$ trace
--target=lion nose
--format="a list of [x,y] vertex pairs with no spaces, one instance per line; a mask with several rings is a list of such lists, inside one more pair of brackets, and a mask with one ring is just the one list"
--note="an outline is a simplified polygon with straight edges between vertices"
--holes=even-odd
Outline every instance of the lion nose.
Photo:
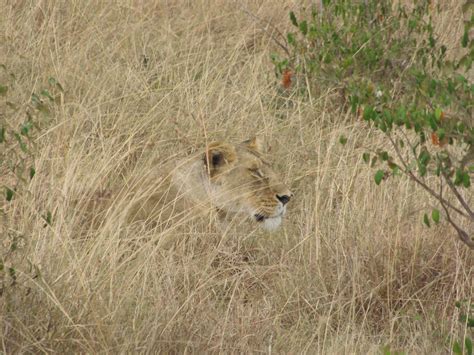
[[277,199],[284,205],[286,205],[289,201],[291,197],[288,195],[276,195]]

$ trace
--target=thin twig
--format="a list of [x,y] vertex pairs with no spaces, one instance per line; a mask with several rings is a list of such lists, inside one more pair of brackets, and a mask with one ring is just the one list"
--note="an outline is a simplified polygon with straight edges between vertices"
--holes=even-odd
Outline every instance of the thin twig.
[[[268,31],[268,27],[269,27],[274,31],[286,42],[286,38],[285,37],[270,21],[262,19],[257,16],[248,10],[241,4],[240,9],[245,13],[254,19],[260,26],[263,31],[268,34],[279,47],[283,49],[288,56],[290,56],[290,53],[287,46],[285,45],[277,38],[271,33]],[[262,26],[261,22],[262,23],[266,23],[267,27]]]
[[467,212],[468,213],[471,220],[474,221],[474,214],[472,210],[471,210],[469,206],[460,194],[458,190],[456,188],[451,180],[447,177],[445,172],[443,170],[443,176],[447,183],[449,187],[458,200]]
[[455,211],[459,214],[465,217],[470,217],[466,213],[461,210],[450,203],[419,179],[408,169],[408,166],[401,155],[401,153],[398,148],[398,147],[389,134],[386,134],[391,143],[395,150],[398,157],[402,164],[404,168],[402,171],[418,184],[421,186],[434,197],[441,202],[442,202]]
[[[462,229],[452,220],[450,216],[449,211],[445,204],[440,199],[440,203],[444,210],[446,215],[447,220],[457,232],[458,234],[459,239],[469,247],[469,248],[474,250],[474,240],[472,240],[466,232]],[[442,196],[442,181],[441,179],[440,188],[440,196]]]

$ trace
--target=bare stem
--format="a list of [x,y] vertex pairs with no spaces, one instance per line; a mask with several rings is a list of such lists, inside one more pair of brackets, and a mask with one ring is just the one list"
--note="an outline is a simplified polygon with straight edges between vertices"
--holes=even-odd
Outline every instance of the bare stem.
[[463,211],[453,205],[448,201],[443,198],[441,194],[439,194],[432,189],[428,186],[409,170],[407,164],[403,158],[400,151],[398,147],[389,134],[387,136],[395,150],[398,157],[403,166],[402,171],[414,181],[425,189],[431,195],[439,201],[453,210],[464,217],[470,217]]
[[[269,27],[275,32],[285,41],[287,41],[285,37],[270,21],[262,19],[257,16],[248,10],[242,5],[240,7],[242,11],[254,19],[264,32],[268,34],[279,47],[283,49],[288,56],[290,56],[290,53],[286,45],[281,42],[278,38],[268,31],[268,27]],[[262,25],[262,23],[266,23],[267,25],[266,27]]]
[[464,199],[460,194],[456,187],[454,185],[452,181],[446,176],[445,172],[443,172],[443,176],[449,187],[458,200],[467,212],[471,220],[474,221],[474,214],[467,203]]
[[[444,210],[448,221],[458,234],[459,239],[471,249],[474,250],[474,240],[472,240],[466,232],[461,228],[452,220],[448,209],[444,203],[440,200],[440,203]],[[441,179],[440,192],[440,196],[442,193],[442,181]]]

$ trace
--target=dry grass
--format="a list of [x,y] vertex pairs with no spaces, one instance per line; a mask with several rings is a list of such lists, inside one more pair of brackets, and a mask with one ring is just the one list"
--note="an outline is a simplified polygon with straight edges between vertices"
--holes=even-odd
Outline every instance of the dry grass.
[[[453,337],[460,337],[454,301],[473,297],[474,264],[471,252],[457,241],[451,228],[440,225],[429,229],[421,225],[422,210],[430,206],[426,195],[404,179],[393,180],[378,188],[360,159],[364,148],[375,143],[363,126],[328,105],[326,95],[306,101],[280,91],[268,55],[278,47],[236,3],[224,1],[161,1],[154,3],[137,0],[114,3],[75,1],[68,2],[32,1],[0,2],[0,61],[18,76],[8,98],[23,103],[53,75],[65,87],[65,95],[38,141],[37,174],[30,185],[31,196],[9,203],[6,214],[14,217],[7,228],[25,236],[26,244],[9,261],[17,270],[18,278],[16,286],[5,285],[0,300],[0,351],[7,353],[26,352],[202,352],[379,353],[384,345],[411,353],[447,353]],[[133,229],[121,222],[122,213],[131,206],[127,192],[167,161],[194,151],[207,140],[229,138],[237,142],[257,132],[268,139],[276,167],[295,193],[283,228],[272,235],[250,229],[219,231],[205,221],[182,222],[165,230]],[[291,1],[247,3],[246,8],[284,30]],[[40,214],[47,210],[53,211],[53,225],[45,227]],[[341,133],[351,138],[345,147],[337,143]],[[160,240],[172,240],[165,247]],[[451,26],[445,17],[442,26]]]

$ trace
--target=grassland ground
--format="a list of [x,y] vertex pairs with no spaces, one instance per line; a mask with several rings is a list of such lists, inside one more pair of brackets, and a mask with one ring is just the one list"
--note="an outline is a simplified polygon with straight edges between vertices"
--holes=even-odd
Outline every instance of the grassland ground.
[[[429,229],[422,225],[422,215],[434,201],[404,178],[395,179],[377,188],[373,182],[373,172],[362,163],[362,152],[378,144],[378,136],[331,101],[332,91],[302,97],[290,89],[284,91],[273,70],[269,54],[278,50],[265,20],[283,32],[289,27],[288,12],[299,4],[291,1],[143,1],[93,2],[7,1],[0,1],[0,63],[6,67],[0,78],[9,88],[0,110],[7,100],[23,107],[55,77],[63,89],[48,115],[37,115],[41,129],[35,136],[35,177],[10,203],[2,200],[1,241],[0,257],[15,270],[16,283],[5,273],[0,279],[0,351],[6,353],[71,352],[182,352],[378,353],[385,347],[410,353],[448,353],[454,340],[463,336],[455,301],[472,298],[474,291],[474,261],[471,252],[455,239],[454,230],[442,223]],[[193,153],[212,140],[242,141],[255,133],[266,137],[274,166],[295,194],[282,228],[273,234],[251,228],[216,229],[210,220],[182,220],[162,229],[131,227],[122,218],[135,197],[129,193],[168,162]],[[437,23],[451,51],[449,34],[458,29],[459,3],[451,2]],[[5,118],[12,128],[25,121],[24,108]],[[1,174],[0,185],[11,184],[11,176]],[[341,134],[349,138],[346,145],[338,144]],[[51,224],[45,223],[45,211],[51,211]],[[13,240],[18,247],[11,251]]]

